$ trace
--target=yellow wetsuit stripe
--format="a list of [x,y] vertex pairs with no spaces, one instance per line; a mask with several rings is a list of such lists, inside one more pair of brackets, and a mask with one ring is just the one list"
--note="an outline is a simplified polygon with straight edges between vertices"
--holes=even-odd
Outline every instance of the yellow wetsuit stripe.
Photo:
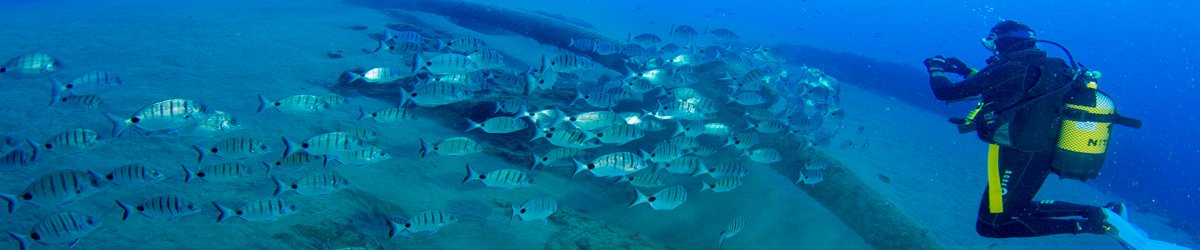
[[988,164],[988,188],[989,200],[988,205],[991,213],[1003,213],[1003,193],[1001,189],[999,163],[999,146],[995,144],[989,144],[988,157],[987,156]]

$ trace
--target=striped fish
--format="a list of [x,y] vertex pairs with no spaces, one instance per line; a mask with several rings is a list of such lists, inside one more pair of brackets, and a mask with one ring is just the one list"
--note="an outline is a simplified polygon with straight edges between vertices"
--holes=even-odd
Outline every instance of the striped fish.
[[11,167],[24,167],[33,165],[37,161],[38,152],[37,147],[30,142],[31,151],[26,151],[22,149],[16,149],[8,152],[2,157],[0,157],[0,166]]
[[612,111],[591,111],[577,114],[573,116],[566,116],[561,119],[564,121],[570,123],[578,128],[589,131],[594,131],[611,126],[622,124],[627,124],[623,117]]
[[579,50],[588,51],[592,51],[594,48],[597,41],[592,39],[579,38],[575,38],[571,37],[569,41],[568,47],[574,48]]
[[669,35],[676,38],[684,40],[690,40],[694,38],[700,34],[696,29],[691,26],[687,25],[673,25],[670,30]]
[[420,53],[416,53],[413,72],[418,72],[423,68],[432,74],[437,75],[452,75],[463,74],[475,71],[480,70],[477,64],[468,57],[463,55],[455,54],[441,54],[428,59],[423,58]]
[[747,130],[753,129],[760,133],[770,134],[788,131],[790,127],[787,123],[782,122],[778,120],[763,120],[765,121],[753,122],[747,121]]
[[364,142],[368,142],[376,140],[379,136],[379,132],[373,129],[365,128],[349,128],[341,131],[339,131],[348,134],[353,137]]
[[529,221],[534,221],[541,220],[545,226],[548,222],[548,217],[557,211],[558,205],[556,201],[551,198],[546,197],[542,198],[537,198],[526,200],[520,207],[516,206],[512,206],[513,211],[510,220],[519,218],[522,222]]
[[727,103],[736,103],[740,105],[747,106],[751,106],[763,104],[767,102],[766,98],[761,94],[757,92],[749,91],[741,91],[743,92],[738,92],[731,95],[727,96]]
[[824,180],[825,170],[821,169],[805,169],[801,168],[799,172],[798,177],[795,183],[798,184],[802,183],[810,185],[814,185]]
[[540,67],[533,69],[531,69],[525,73],[527,85],[524,90],[524,94],[529,95],[538,90],[550,90],[559,80],[559,75],[557,70],[553,66],[545,55],[543,54]]
[[113,184],[125,186],[140,186],[158,182],[163,180],[167,177],[162,172],[157,169],[138,163],[121,165],[102,177]]
[[576,171],[572,174],[572,178],[576,175],[586,170],[598,177],[603,177],[624,176],[645,169],[647,166],[643,158],[631,152],[617,152],[608,154],[598,157],[590,162],[585,164],[576,160]]
[[324,156],[325,155],[334,155],[362,147],[366,144],[358,136],[345,132],[328,132],[330,133],[319,134],[299,143],[290,140],[285,137],[282,138],[285,145],[284,157],[290,156],[294,153],[302,151],[306,152],[312,155]]
[[572,73],[584,72],[592,70],[597,65],[590,58],[573,54],[563,54],[552,57],[550,60],[551,65],[559,72]]
[[487,75],[483,72],[479,71],[475,71],[463,74],[441,75],[430,76],[425,83],[435,83],[433,82],[447,83],[461,85],[471,91],[481,91],[486,89],[486,85]]
[[425,107],[435,107],[450,104],[469,99],[474,97],[474,92],[469,89],[465,85],[441,82],[427,82],[416,86],[411,92],[399,87],[401,98],[401,107],[411,101],[418,106]]
[[702,187],[701,191],[710,190],[718,193],[731,191],[736,188],[743,184],[741,177],[735,176],[726,176],[716,180],[712,183],[702,182]]
[[692,121],[685,125],[680,121],[676,121],[676,132],[672,135],[675,136],[683,135],[689,137],[695,137],[701,135],[703,132],[706,124],[702,121]]
[[[232,162],[206,166],[198,171],[193,171],[185,166],[181,165],[185,173],[185,183],[190,181],[193,177],[203,179],[207,181],[228,181],[240,179],[255,174],[251,167],[241,163]],[[269,168],[265,171],[269,173]]]
[[595,134],[595,136],[601,143],[623,145],[634,140],[640,139],[646,135],[637,125],[623,124],[617,125],[605,128]]
[[37,178],[25,188],[23,192],[18,195],[0,194],[0,197],[8,202],[8,210],[10,214],[24,203],[30,203],[43,208],[63,207],[91,194],[98,192],[108,187],[108,183],[95,173],[85,171],[68,169],[55,171]]
[[384,44],[389,51],[388,52],[395,55],[408,56],[418,53],[423,52],[425,48],[424,43],[418,42],[400,42],[393,45]]
[[533,162],[531,169],[535,169],[539,166],[548,166],[562,160],[581,158],[590,158],[590,153],[589,153],[582,149],[565,147],[561,147],[549,151],[543,155],[532,154]]
[[669,139],[662,143],[668,144],[672,144],[677,145],[682,149],[689,150],[697,148],[700,146],[699,140],[695,137],[681,136],[677,136]]
[[273,176],[272,179],[276,185],[274,193],[275,196],[287,191],[294,191],[303,196],[315,196],[331,194],[342,190],[351,186],[349,180],[342,176],[332,172],[325,173],[314,173],[300,178],[289,184],[284,182]]
[[725,230],[721,232],[719,237],[718,248],[721,249],[723,248],[723,243],[725,239],[730,238],[736,235],[742,231],[747,223],[746,220],[742,219],[741,217],[737,217],[727,226]]
[[114,125],[113,132],[113,136],[120,136],[128,127],[132,127],[145,134],[150,133],[162,132],[169,133],[177,131],[205,119],[210,114],[208,109],[205,105],[195,101],[187,99],[167,99],[149,105],[141,109],[128,118],[123,118],[107,113],[105,115]]
[[301,151],[282,158],[272,164],[263,163],[267,168],[278,167],[289,167],[302,168],[306,167],[311,164],[316,163],[321,163],[324,167],[326,158],[320,156],[312,155],[303,151]]
[[713,154],[719,151],[722,147],[718,145],[709,143],[710,144],[700,144],[698,147],[694,148],[693,154],[695,155],[702,156],[708,156]]
[[419,140],[421,147],[419,151],[421,157],[425,157],[430,153],[434,153],[439,155],[452,156],[459,156],[482,152],[482,146],[471,139],[466,137],[452,137],[440,141],[435,144],[431,144],[420,137]]
[[529,175],[523,171],[515,169],[499,169],[491,171],[485,174],[478,173],[467,165],[466,167],[467,173],[462,182],[463,183],[467,183],[473,181],[479,181],[490,187],[496,187],[506,189],[510,189],[531,186],[533,182]]
[[657,167],[656,171],[659,170],[664,169],[670,173],[681,174],[688,174],[693,173],[701,169],[707,169],[707,168],[702,159],[692,156],[684,156],[686,157],[681,157],[666,163],[660,163]]
[[605,41],[596,41],[592,52],[598,55],[602,55],[606,56],[609,55],[613,55],[619,52],[620,48],[615,44],[611,42]]
[[660,121],[656,119],[646,119],[640,121],[636,124],[642,129],[646,131],[661,131],[666,130],[666,125]]
[[585,149],[594,148],[602,146],[602,143],[597,140],[590,134],[582,130],[566,124],[560,124],[562,125],[549,128],[542,132],[534,133],[535,137],[529,141],[532,141],[543,138],[547,139],[552,145],[563,147],[567,147],[581,149]]
[[470,131],[476,129],[480,129],[486,133],[501,134],[512,133],[529,128],[529,123],[523,119],[514,117],[501,116],[491,118],[480,123],[474,121],[469,118],[466,118],[469,128],[465,131]]
[[405,121],[416,120],[416,115],[410,110],[400,107],[390,107],[370,112],[365,112],[360,106],[359,108],[360,116],[356,119],[359,120],[369,118],[382,123],[388,123],[400,121]]
[[546,110],[534,111],[525,111],[518,114],[520,116],[524,118],[530,119],[533,123],[535,127],[542,128],[550,127],[550,126],[558,124],[560,117],[566,115],[555,109],[544,109]]
[[12,237],[18,241],[21,250],[28,249],[31,240],[47,246],[55,246],[66,243],[69,249],[78,244],[80,238],[90,233],[102,225],[102,222],[97,218],[88,214],[71,211],[67,211],[52,215],[43,219],[35,225],[29,235],[23,235],[12,232],[6,232]]
[[73,95],[54,99],[53,99],[50,105],[53,106],[60,103],[65,107],[89,110],[100,110],[108,107],[103,100],[98,96],[94,95]]
[[438,41],[442,46],[454,52],[463,53],[468,53],[477,52],[486,47],[486,43],[481,39],[474,37],[466,36],[468,37],[460,37],[447,41]]
[[687,155],[693,151],[689,149],[685,149],[679,145],[667,143],[658,143],[651,151],[647,152],[643,150],[641,155],[654,163],[663,163],[671,161]]
[[248,203],[244,205],[236,210],[232,210],[221,205],[214,201],[213,204],[220,212],[217,222],[221,222],[229,217],[234,216],[240,217],[249,221],[274,221],[295,213],[299,211],[297,207],[286,200],[275,198],[267,198]]
[[467,56],[470,60],[476,64],[479,69],[492,69],[503,68],[506,64],[504,55],[498,51],[493,49],[482,49],[482,50],[468,54]]
[[778,162],[782,160],[782,156],[780,152],[772,148],[761,148],[753,150],[744,151],[743,156],[747,156],[751,160],[760,163],[768,164]]
[[753,133],[745,133],[733,135],[728,138],[726,144],[723,146],[729,146],[731,145],[740,150],[746,150],[752,147],[761,143],[761,139],[760,134],[751,132]]
[[630,44],[625,44],[620,47],[620,53],[626,57],[640,56],[648,53],[648,49],[638,44],[628,43]]
[[173,195],[158,195],[147,199],[133,206],[124,203],[117,199],[116,202],[124,211],[122,220],[127,220],[131,212],[135,211],[150,218],[171,220],[200,212],[201,210],[196,204],[189,200]]
[[727,176],[734,176],[743,177],[748,174],[748,169],[743,161],[739,159],[730,159],[723,162],[715,168],[699,168],[692,176],[697,176],[707,174],[714,178],[721,178]]
[[368,69],[359,73],[352,71],[346,71],[350,78],[347,82],[353,82],[361,80],[368,83],[379,84],[385,84],[394,82],[406,77],[409,73],[399,69],[384,67],[377,67],[375,68]]
[[659,187],[667,185],[665,178],[657,172],[644,171],[638,174],[637,174],[620,177],[616,182],[627,182],[636,187],[649,188]]
[[389,220],[389,238],[393,238],[398,235],[410,236],[413,233],[430,232],[426,235],[431,236],[443,227],[458,222],[457,218],[440,210],[429,210],[417,214],[407,219],[395,218]]
[[319,96],[320,100],[330,106],[335,106],[348,103],[350,101],[346,97],[333,93],[329,93],[331,94],[327,94]]
[[628,34],[627,42],[631,43],[635,43],[645,45],[652,45],[657,44],[662,42],[661,38],[656,35],[648,33],[643,33],[635,36]]
[[95,95],[103,93],[125,84],[122,79],[114,74],[103,71],[93,71],[80,76],[66,83],[62,83],[55,78],[51,77],[52,84],[51,89],[51,103],[52,103],[65,97],[77,95]]
[[62,62],[47,54],[41,53],[33,53],[25,55],[19,56],[9,60],[4,64],[0,66],[0,75],[12,79],[30,79],[43,77],[52,75],[57,73],[61,70],[63,66]]
[[568,105],[574,106],[577,101],[582,100],[589,106],[599,108],[611,108],[619,104],[620,100],[614,95],[609,94],[604,92],[584,93],[577,89],[576,92],[576,98]]
[[393,157],[376,146],[365,145],[362,147],[341,153],[332,158],[339,162],[346,165],[351,165],[359,167],[363,167],[367,165],[391,159]]
[[329,103],[325,102],[322,97],[314,95],[294,95],[273,101],[266,98],[259,93],[258,97],[260,104],[258,107],[257,112],[261,113],[268,108],[274,108],[285,114],[309,114],[326,110],[332,106]]
[[97,132],[89,129],[78,128],[60,133],[52,137],[41,145],[43,149],[60,153],[71,154],[79,153],[93,148],[102,143],[102,139]]
[[635,78],[626,81],[624,87],[627,88],[636,93],[646,93],[659,87],[649,80],[644,78]]
[[496,101],[496,108],[494,113],[498,113],[502,112],[508,114],[517,114],[519,115],[529,108],[529,103],[527,99],[521,98],[510,98],[502,101]]
[[684,187],[680,185],[676,185],[661,190],[648,197],[635,188],[635,200],[627,207],[632,207],[639,204],[648,203],[651,208],[655,210],[671,210],[683,204],[687,199],[687,193]]
[[205,148],[194,145],[192,146],[198,155],[197,162],[201,163],[207,154],[227,160],[240,160],[254,157],[266,154],[270,152],[271,148],[264,142],[248,136],[241,136],[229,138],[218,142],[209,147]]

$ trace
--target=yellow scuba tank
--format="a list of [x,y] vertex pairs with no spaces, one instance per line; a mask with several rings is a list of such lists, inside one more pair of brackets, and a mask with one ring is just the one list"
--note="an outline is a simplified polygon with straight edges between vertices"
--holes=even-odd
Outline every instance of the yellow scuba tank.
[[1063,111],[1060,117],[1060,130],[1057,146],[1053,152],[1052,169],[1063,178],[1077,179],[1083,181],[1098,177],[1103,167],[1111,133],[1114,122],[1120,122],[1124,125],[1135,127],[1140,127],[1140,121],[1136,126],[1123,122],[1133,120],[1118,116],[1113,100],[1106,94],[1097,88],[1097,81],[1100,77],[1100,71],[1087,71],[1083,76],[1083,86],[1077,87],[1065,96]]

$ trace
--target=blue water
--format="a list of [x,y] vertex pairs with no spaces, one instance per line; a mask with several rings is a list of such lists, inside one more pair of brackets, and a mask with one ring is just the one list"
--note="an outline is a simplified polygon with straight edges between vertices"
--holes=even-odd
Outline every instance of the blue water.
[[[83,167],[104,170],[137,158],[168,171],[169,179],[149,190],[115,189],[71,205],[69,209],[97,213],[106,225],[80,241],[84,249],[131,245],[150,237],[155,247],[200,248],[205,241],[226,240],[225,248],[283,249],[304,246],[315,249],[360,246],[427,249],[540,248],[567,228],[565,220],[613,231],[595,238],[649,242],[682,249],[712,247],[715,232],[723,230],[733,210],[743,212],[751,221],[746,232],[730,241],[725,249],[788,248],[801,241],[813,248],[859,249],[868,247],[859,236],[791,183],[790,175],[760,175],[748,180],[741,197],[701,195],[692,181],[685,182],[692,198],[681,209],[660,213],[647,207],[625,208],[633,195],[629,189],[601,189],[611,184],[591,176],[569,179],[570,168],[549,169],[534,187],[511,191],[460,184],[463,163],[488,170],[504,167],[522,168],[493,155],[417,158],[416,137],[485,136],[480,132],[463,133],[461,124],[438,124],[434,118],[403,125],[364,125],[383,132],[378,146],[395,156],[392,160],[363,168],[337,169],[355,184],[354,189],[320,199],[288,195],[303,208],[297,216],[266,223],[240,222],[214,224],[210,200],[233,206],[271,195],[268,178],[236,184],[181,184],[178,163],[195,159],[187,144],[212,143],[214,138],[128,136],[85,154],[63,156],[52,154],[33,169],[5,170],[0,193],[14,193],[48,169]],[[998,20],[1020,20],[1037,30],[1039,38],[1061,42],[1082,63],[1105,74],[1100,87],[1115,97],[1120,113],[1145,121],[1144,129],[1117,128],[1103,176],[1086,184],[1127,202],[1140,214],[1158,214],[1180,222],[1151,228],[1195,234],[1200,226],[1200,183],[1193,163],[1200,160],[1200,128],[1194,111],[1200,23],[1194,21],[1200,3],[1191,1],[960,1],[938,0],[907,2],[843,1],[761,1],[735,4],[727,1],[477,1],[543,12],[583,21],[603,35],[622,40],[629,34],[655,33],[667,40],[671,25],[688,24],[700,29],[728,27],[744,40],[771,46],[786,43],[810,54],[803,63],[822,68],[851,87],[856,97],[875,94],[910,105],[914,124],[946,125],[943,118],[962,114],[971,104],[944,105],[932,98],[921,60],[932,55],[956,56],[979,68],[989,53],[978,42]],[[15,28],[0,31],[0,61],[37,50],[59,56],[71,67],[61,76],[64,80],[95,68],[123,73],[129,84],[105,97],[118,115],[125,115],[151,102],[167,98],[194,98],[237,116],[246,126],[238,135],[254,135],[269,142],[276,151],[260,160],[275,160],[282,147],[276,138],[303,139],[314,134],[364,124],[352,121],[359,113],[351,106],[380,107],[396,103],[377,94],[324,86],[346,69],[393,64],[392,57],[359,55],[358,50],[376,45],[365,34],[379,31],[383,24],[406,22],[359,5],[329,1],[256,3],[172,4],[125,1],[50,1],[42,2],[0,2],[0,25],[10,21]],[[80,126],[108,133],[108,123],[99,115],[45,108],[45,80],[0,80],[0,100],[13,109],[0,110],[0,134],[41,140],[63,130]],[[861,171],[876,189],[933,199],[943,195],[965,199],[946,204],[976,203],[982,177],[906,171]],[[975,206],[970,204],[960,211],[906,211],[908,215],[953,214],[959,217],[916,218],[924,226],[935,229],[962,228],[961,234],[938,235],[951,248],[1077,246],[1098,236],[1052,236],[1042,240],[986,240],[965,230],[973,226]],[[206,211],[168,223],[141,217],[121,222],[112,199],[136,201],[159,192],[193,197]],[[345,93],[351,104],[330,111],[323,118],[252,112],[260,93],[273,98],[296,94]],[[379,215],[406,216],[428,209],[445,209],[461,219],[434,237],[387,241]],[[552,196],[572,212],[541,227],[538,223],[508,224],[508,204],[541,195]],[[540,54],[563,53],[558,49],[504,35],[484,38],[507,47],[513,70],[536,64]],[[908,141],[900,146],[876,137],[871,153],[899,147],[911,152],[926,148],[983,147],[967,134],[962,141]],[[14,215],[0,215],[0,230],[27,233],[30,226],[55,210],[26,206]],[[848,108],[848,121],[873,122],[871,112]],[[966,154],[961,150],[911,156],[914,162],[930,162],[944,154]],[[271,245],[320,238],[336,238],[338,243]],[[938,178],[976,179],[967,186],[947,186]],[[490,108],[473,108],[467,116],[478,120],[490,116]],[[449,26],[430,32],[441,35],[473,32]],[[1107,238],[1087,246],[1109,249],[1118,247]],[[344,59],[325,58],[332,50],[343,50]],[[303,176],[297,172],[276,174],[290,181]],[[940,185],[928,188],[948,193],[921,193],[920,185]],[[12,249],[16,243],[5,236],[0,249]],[[845,147],[821,145],[819,149],[846,152]],[[928,128],[926,133],[950,133],[945,127]],[[983,168],[980,159],[958,168]],[[364,31],[346,29],[353,24],[370,27]],[[431,26],[452,24],[431,17]],[[1042,47],[1056,56],[1063,56],[1054,47]],[[946,134],[927,134],[932,138],[947,138]]]

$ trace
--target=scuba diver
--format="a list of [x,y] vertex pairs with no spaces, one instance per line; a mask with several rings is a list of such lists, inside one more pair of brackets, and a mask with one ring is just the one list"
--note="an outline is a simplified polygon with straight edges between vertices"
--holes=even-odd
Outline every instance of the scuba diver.
[[[1035,39],[1036,32],[1028,26],[1012,20],[999,22],[982,41],[985,47],[993,53],[982,70],[973,69],[957,58],[937,56],[923,60],[930,75],[930,84],[936,98],[945,101],[963,100],[978,97],[980,105],[965,118],[950,119],[965,133],[974,131],[989,147],[988,161],[989,181],[981,202],[976,229],[981,236],[992,238],[1031,237],[1058,234],[1109,234],[1130,249],[1187,249],[1170,243],[1148,239],[1147,233],[1128,222],[1125,204],[1113,202],[1101,207],[1050,200],[1034,201],[1035,196],[1051,172],[1065,178],[1085,180],[1097,177],[1103,164],[1112,124],[1140,128],[1140,121],[1117,114],[1112,100],[1095,86],[1101,73],[1088,70],[1076,62],[1067,50],[1056,42]],[[1047,52],[1036,47],[1037,43],[1048,43],[1062,48],[1071,62],[1047,56]],[[959,74],[964,79],[953,83],[946,73]]]

